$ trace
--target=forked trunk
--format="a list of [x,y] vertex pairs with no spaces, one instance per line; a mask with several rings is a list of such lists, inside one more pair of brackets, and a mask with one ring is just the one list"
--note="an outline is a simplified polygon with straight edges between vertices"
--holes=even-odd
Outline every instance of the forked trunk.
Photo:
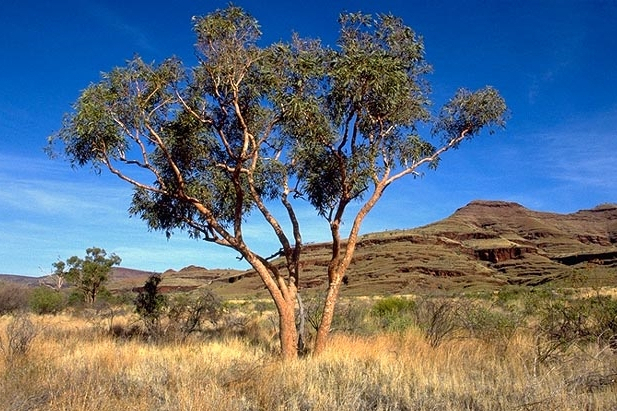
[[341,258],[341,246],[339,229],[344,207],[339,210],[337,219],[331,224],[333,237],[332,249],[333,249],[332,259],[329,264],[328,271],[329,284],[323,307],[323,314],[318,329],[314,349],[314,355],[319,355],[325,350],[327,343],[334,315],[335,308],[343,278],[352,260],[358,239],[358,235],[361,223],[380,197],[387,185],[380,183],[373,194],[356,215],[345,247],[344,253]]

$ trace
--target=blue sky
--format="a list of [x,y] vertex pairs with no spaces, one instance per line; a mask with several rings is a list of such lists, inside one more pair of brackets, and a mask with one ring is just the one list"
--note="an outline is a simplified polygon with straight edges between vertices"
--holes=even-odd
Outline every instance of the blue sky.
[[[461,86],[473,89],[492,84],[504,96],[512,114],[506,130],[468,142],[459,149],[445,154],[439,169],[420,178],[397,181],[366,220],[362,232],[417,227],[443,218],[474,199],[509,200],[537,210],[568,213],[617,200],[617,2],[611,0],[507,1],[314,1],[308,2],[239,0],[234,3],[245,8],[261,22],[264,44],[289,39],[292,31],[334,45],[337,34],[337,16],[341,11],[390,12],[399,16],[425,39],[426,57],[435,70],[430,76],[435,110]],[[87,85],[98,80],[100,75],[139,53],[148,62],[175,55],[191,66],[194,62],[191,18],[225,6],[228,1],[60,0],[53,2],[24,0],[0,4],[0,194],[0,273],[40,276],[50,272],[52,262],[75,255],[83,256],[87,247],[96,246],[118,254],[126,267],[158,271],[195,264],[211,268],[244,267],[233,254],[178,233],[168,241],[162,233],[148,232],[144,223],[127,215],[131,188],[107,175],[96,176],[88,168],[72,170],[66,162],[48,159],[43,150],[47,137],[59,128],[63,115]],[[305,242],[327,240],[327,225],[303,208]],[[248,238],[267,253],[273,246],[265,240],[260,221],[249,221]]]

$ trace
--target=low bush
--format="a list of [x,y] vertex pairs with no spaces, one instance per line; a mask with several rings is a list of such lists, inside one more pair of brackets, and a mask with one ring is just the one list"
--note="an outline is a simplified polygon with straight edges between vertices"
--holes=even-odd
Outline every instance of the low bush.
[[209,323],[214,329],[218,326],[223,314],[223,306],[221,301],[211,290],[205,290],[197,295],[181,294],[176,296],[169,302],[167,315],[169,320],[168,332],[172,333],[178,336],[183,340],[187,338],[191,333],[204,330],[205,323]]
[[62,292],[46,287],[38,287],[32,291],[29,300],[29,305],[32,311],[37,314],[56,314],[62,311],[66,305],[66,300],[65,296]]
[[589,314],[589,333],[602,345],[609,345],[613,350],[617,350],[617,300],[609,296],[604,296],[598,295],[584,300],[584,304],[588,306]]
[[27,310],[29,306],[29,298],[31,290],[26,286],[8,282],[0,282],[0,315],[13,313],[19,311]]
[[375,302],[370,311],[370,315],[376,322],[378,328],[382,330],[399,332],[404,331],[415,324],[415,315],[416,305],[415,301],[401,297],[386,297]]
[[366,319],[368,311],[368,308],[366,304],[362,302],[354,300],[350,300],[348,301],[340,302],[334,315],[332,324],[331,326],[333,331],[363,335],[372,333],[374,331],[367,322]]
[[30,350],[32,341],[38,333],[37,328],[27,315],[23,314],[19,314],[11,319],[11,320],[6,327],[6,336],[4,339],[0,334],[0,350],[8,363],[10,363],[25,356],[28,352]]
[[143,290],[139,292],[135,300],[135,310],[143,322],[148,336],[154,338],[160,337],[162,332],[161,325],[161,319],[168,304],[167,298],[161,294],[158,286],[161,281],[160,275],[151,275],[144,285]]
[[459,322],[462,331],[466,333],[468,337],[480,339],[487,342],[495,344],[501,344],[504,349],[518,328],[523,325],[525,318],[521,313],[514,310],[505,310],[498,307],[475,304],[470,302],[461,307]]
[[408,299],[400,297],[385,297],[385,298],[378,300],[373,306],[371,310],[371,314],[377,317],[388,317],[405,313],[409,313],[413,312],[416,307],[415,301]]
[[454,300],[445,298],[425,298],[418,301],[415,311],[415,320],[417,325],[424,333],[431,346],[436,347],[440,345],[445,339],[454,334],[460,325],[458,320],[460,313],[460,308],[459,303]]

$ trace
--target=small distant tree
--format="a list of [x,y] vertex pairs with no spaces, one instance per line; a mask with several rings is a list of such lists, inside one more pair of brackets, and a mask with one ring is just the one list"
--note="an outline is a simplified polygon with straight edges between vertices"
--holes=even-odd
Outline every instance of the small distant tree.
[[72,256],[64,262],[59,261],[53,264],[56,276],[64,278],[75,287],[83,295],[85,303],[91,305],[96,301],[96,297],[110,279],[111,269],[114,265],[119,265],[122,259],[115,254],[108,256],[105,250],[97,247],[87,248],[85,258],[82,259],[76,256]]
[[65,263],[58,261],[60,262],[53,263],[52,266],[54,270],[51,274],[46,277],[40,279],[38,283],[42,286],[48,287],[56,291],[60,291],[64,285],[66,281],[66,273],[63,271],[65,267]]
[[160,332],[160,320],[167,306],[168,302],[166,297],[160,293],[158,286],[161,281],[160,275],[151,275],[145,283],[143,288],[138,294],[134,302],[136,311],[144,323],[144,324],[149,335],[156,337]]
[[[392,183],[405,177],[421,175],[425,168],[436,168],[444,153],[479,135],[484,129],[505,126],[506,102],[492,86],[473,91],[461,89],[436,113],[430,113],[429,87],[425,78],[431,67],[425,62],[423,40],[399,18],[391,15],[341,14],[340,35],[335,47],[322,46],[321,41],[294,36],[290,42],[261,47],[258,21],[239,7],[232,6],[194,19],[198,65],[187,69],[176,57],[152,65],[137,57],[85,88],[59,132],[50,138],[49,152],[54,153],[54,142],[58,142],[73,166],[91,165],[97,170],[104,168],[135,188],[130,212],[146,221],[150,229],[161,230],[169,236],[176,230],[184,230],[194,237],[233,249],[257,272],[274,301],[279,317],[279,336],[283,359],[296,359],[301,344],[296,320],[303,243],[299,207],[309,205],[327,224],[331,239],[329,262],[323,274],[328,283],[314,347],[316,355],[325,349],[341,285],[354,254],[362,222]],[[261,238],[252,243],[245,235],[245,226],[255,219],[265,223],[273,239],[279,241],[275,249],[260,254]],[[347,242],[341,230],[344,220],[350,221]],[[346,218],[352,203],[359,203],[358,211]],[[271,261],[275,255],[283,259],[282,265]],[[422,137],[420,131],[429,128],[429,137]]]

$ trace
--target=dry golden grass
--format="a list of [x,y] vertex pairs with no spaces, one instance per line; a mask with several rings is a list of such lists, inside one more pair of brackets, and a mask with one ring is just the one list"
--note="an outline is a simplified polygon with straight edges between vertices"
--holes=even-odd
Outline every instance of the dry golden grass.
[[[51,317],[31,317],[38,332],[24,358],[0,355],[0,410],[32,410],[110,410],[433,410],[617,410],[617,384],[600,379],[617,369],[617,356],[609,350],[590,346],[584,350],[572,349],[553,361],[537,365],[535,337],[523,329],[509,339],[506,346],[469,338],[452,340],[432,348],[423,335],[412,329],[404,333],[370,336],[334,335],[327,351],[318,358],[307,357],[284,365],[265,347],[237,337],[225,337],[208,341],[193,340],[182,344],[150,344],[137,339],[127,340],[114,339],[86,320],[66,315]],[[0,334],[6,342],[6,326],[13,319],[3,316],[0,320]],[[113,320],[118,324],[128,324],[132,320],[123,317]]]

